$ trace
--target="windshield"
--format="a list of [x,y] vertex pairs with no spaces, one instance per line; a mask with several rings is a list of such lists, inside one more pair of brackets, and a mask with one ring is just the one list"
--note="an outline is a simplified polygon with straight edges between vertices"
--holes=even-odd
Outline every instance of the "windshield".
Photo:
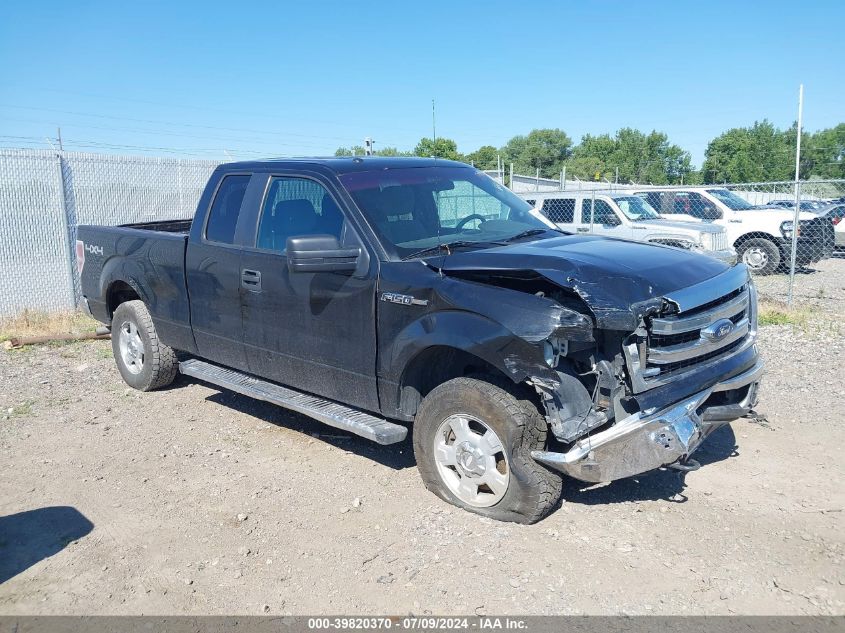
[[398,257],[403,258],[439,244],[460,242],[462,247],[500,245],[510,238],[535,237],[545,231],[553,232],[558,230],[512,192],[476,169],[455,167],[422,167],[353,172],[341,175],[340,180],[386,245],[391,246]]
[[640,197],[634,196],[614,198],[615,202],[627,218],[636,221],[660,219],[660,216],[650,204]]
[[730,191],[725,189],[708,189],[707,192],[730,209],[735,211],[742,210],[748,210],[754,208],[749,202]]

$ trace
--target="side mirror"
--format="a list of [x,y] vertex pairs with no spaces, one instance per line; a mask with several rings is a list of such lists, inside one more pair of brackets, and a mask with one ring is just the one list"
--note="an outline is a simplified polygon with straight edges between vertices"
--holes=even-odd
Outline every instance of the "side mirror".
[[308,235],[310,236],[288,237],[286,244],[286,251],[288,264],[291,272],[355,272],[361,252],[360,247],[348,248],[343,248],[336,237],[328,235]]
[[704,206],[699,213],[700,218],[706,220],[712,220],[721,219],[722,215],[720,210],[718,208],[711,206]]
[[612,227],[621,226],[621,220],[617,216],[613,215],[607,215],[604,220],[604,225]]

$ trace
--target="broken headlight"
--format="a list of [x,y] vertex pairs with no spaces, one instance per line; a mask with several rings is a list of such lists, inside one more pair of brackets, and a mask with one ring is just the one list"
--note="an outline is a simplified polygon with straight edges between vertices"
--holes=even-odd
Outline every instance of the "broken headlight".
[[543,346],[544,359],[547,365],[552,368],[556,367],[558,364],[561,356],[565,356],[568,351],[568,341],[556,337],[544,341]]

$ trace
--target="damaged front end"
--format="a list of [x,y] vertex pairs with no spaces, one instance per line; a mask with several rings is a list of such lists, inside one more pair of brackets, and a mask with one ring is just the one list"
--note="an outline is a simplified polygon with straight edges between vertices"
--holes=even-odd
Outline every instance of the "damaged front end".
[[535,460],[583,481],[596,482],[615,480],[673,464],[680,469],[712,430],[746,414],[754,405],[763,368],[757,352],[756,292],[746,267],[742,264],[707,275],[699,271],[699,279],[674,291],[664,270],[662,289],[641,277],[608,277],[604,270],[582,268],[565,273],[542,265],[532,270],[475,269],[455,263],[445,270],[447,278],[473,282],[486,289],[478,294],[466,292],[466,285],[445,283],[447,303],[475,308],[469,297],[484,297],[479,311],[494,303],[496,320],[517,336],[523,345],[501,348],[507,372],[514,381],[530,384],[540,396],[556,450],[534,451]]
[[[579,440],[566,452],[533,451],[532,455],[537,461],[585,482],[598,483],[627,477],[686,460],[715,429],[735,419],[735,415],[750,410],[756,398],[757,385],[762,374],[762,365],[759,363],[743,374],[704,390],[652,414],[637,412],[620,420],[605,430]],[[721,405],[706,405],[713,395],[743,392],[731,409],[731,416],[726,418],[714,413]]]
[[763,369],[756,347],[756,292],[744,266],[736,266],[714,279],[643,304],[635,331],[597,330],[592,348],[553,338],[545,342],[547,360],[557,379],[532,376],[529,380],[541,397],[552,434],[563,447],[560,452],[534,451],[535,460],[585,482],[602,482],[627,477],[672,464],[680,468],[711,432],[750,411],[756,402],[758,386]]

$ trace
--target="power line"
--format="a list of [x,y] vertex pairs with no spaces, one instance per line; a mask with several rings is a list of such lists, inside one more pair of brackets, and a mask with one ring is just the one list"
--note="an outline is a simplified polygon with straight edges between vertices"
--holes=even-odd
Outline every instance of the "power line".
[[[149,128],[140,128],[120,126],[102,126],[72,123],[62,123],[67,128],[91,129],[111,131],[126,131],[156,134],[186,138],[194,138],[227,141],[242,141],[246,140],[269,145],[282,145],[298,147],[308,147],[323,148],[327,144],[306,143],[296,143],[239,136],[237,137],[210,136],[206,134],[194,134]],[[3,120],[31,123],[42,125],[52,125],[52,122],[12,117],[7,117]]]
[[[191,104],[181,104],[160,102],[121,96],[98,94],[41,87],[41,91],[63,94],[68,94],[135,103],[193,110],[215,112],[239,116],[244,116],[273,119],[278,119],[280,113],[276,111],[270,113],[263,113],[254,111],[244,112]],[[391,129],[398,132],[418,134],[420,130],[414,129],[413,131],[408,128],[396,128],[390,127],[386,129]],[[337,121],[308,119],[314,123],[322,123],[337,124]]]
[[175,127],[181,127],[239,132],[245,132],[265,135],[270,134],[274,135],[293,136],[305,138],[341,141],[348,142],[349,137],[331,137],[288,132],[273,132],[253,129],[183,123],[176,123],[167,121],[135,118],[71,111],[33,106],[23,106],[12,104],[0,104],[0,107],[17,109],[41,111],[75,116],[124,121],[131,121],[139,123],[145,123]]

